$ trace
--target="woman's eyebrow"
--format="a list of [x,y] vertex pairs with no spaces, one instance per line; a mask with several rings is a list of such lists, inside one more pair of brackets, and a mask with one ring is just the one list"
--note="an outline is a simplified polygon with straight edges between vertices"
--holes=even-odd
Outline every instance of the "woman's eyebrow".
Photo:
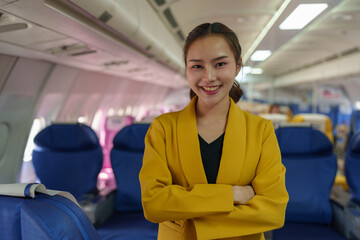
[[187,61],[191,62],[203,62],[203,60],[199,59],[191,59]]
[[[228,56],[221,56],[217,57],[211,60],[213,61],[222,60],[220,59],[228,58]],[[203,62],[203,60],[199,59],[191,59],[187,61],[191,62]]]
[[220,60],[226,58],[228,58],[228,56],[222,56],[215,58],[211,61],[215,61]]

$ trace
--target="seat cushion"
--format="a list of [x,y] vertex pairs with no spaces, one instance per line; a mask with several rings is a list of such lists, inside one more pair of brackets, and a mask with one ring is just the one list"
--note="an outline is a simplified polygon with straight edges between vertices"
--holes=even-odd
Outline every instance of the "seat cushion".
[[128,240],[132,239],[141,240],[156,240],[158,231],[158,224],[152,223],[145,219],[142,210],[137,212],[116,212],[102,225],[97,229],[98,234],[102,240]]
[[290,222],[286,222],[283,228],[279,229],[273,231],[273,240],[345,240],[346,238],[339,233],[339,232],[327,225],[317,224],[295,223]]

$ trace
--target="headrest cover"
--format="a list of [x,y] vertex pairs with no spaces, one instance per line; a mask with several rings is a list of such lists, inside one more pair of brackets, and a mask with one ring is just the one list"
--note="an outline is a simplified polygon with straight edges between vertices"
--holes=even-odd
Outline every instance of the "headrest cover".
[[83,124],[53,124],[40,131],[34,139],[35,144],[39,147],[52,150],[63,151],[83,150],[87,150],[94,149],[100,146],[98,137],[94,131],[90,127]]
[[113,144],[113,148],[116,149],[135,151],[143,152],[145,147],[144,139],[150,125],[151,124],[134,124],[125,127],[114,137]]
[[353,111],[351,118],[351,128],[353,132],[359,131],[360,129],[360,110],[357,110]]
[[351,151],[355,153],[360,153],[360,131],[356,132],[353,136],[351,140]]
[[327,152],[332,151],[332,145],[329,139],[321,132],[311,127],[281,127],[276,130],[276,134],[281,152],[283,154],[318,154]]

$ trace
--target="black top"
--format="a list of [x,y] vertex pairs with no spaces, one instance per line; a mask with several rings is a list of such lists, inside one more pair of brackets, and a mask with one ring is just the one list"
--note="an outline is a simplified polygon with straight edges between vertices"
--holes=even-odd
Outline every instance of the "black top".
[[216,183],[216,180],[220,164],[221,157],[224,137],[224,132],[222,135],[212,142],[211,143],[207,143],[200,135],[198,135],[199,139],[201,155],[202,160],[204,168],[208,183]]

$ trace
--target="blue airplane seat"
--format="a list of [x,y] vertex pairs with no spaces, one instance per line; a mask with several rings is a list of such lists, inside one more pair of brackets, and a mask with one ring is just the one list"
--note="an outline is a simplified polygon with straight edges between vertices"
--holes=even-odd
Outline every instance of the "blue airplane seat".
[[[339,215],[338,222],[340,222],[340,226],[343,226],[343,231],[346,236],[350,239],[360,239],[360,177],[359,173],[360,169],[360,131],[358,130],[351,138],[346,150],[344,162],[345,168],[345,173],[346,179],[348,183],[350,195],[348,200]],[[339,221],[342,220],[342,223]]]
[[83,124],[53,124],[40,131],[34,139],[36,147],[33,151],[33,163],[35,170],[37,176],[40,180],[47,188],[70,192],[77,198],[86,193],[96,191],[97,185],[97,178],[102,166],[103,158],[102,149],[96,134],[91,128]]
[[332,144],[325,134],[311,127],[297,126],[278,127],[276,134],[281,152],[283,164],[286,168],[286,187],[289,194],[289,202],[286,211],[285,224],[283,228],[273,231],[273,240],[292,239],[314,239],[318,240],[325,239],[329,240],[336,239],[345,239],[342,235],[332,228],[330,226],[333,217],[333,213],[330,198],[330,194],[337,170],[337,159],[333,152]]
[[358,131],[360,131],[360,110],[354,110],[351,115],[350,129],[348,138],[350,142],[350,140],[354,134]]
[[360,110],[355,110],[352,114],[352,119],[351,119],[353,126],[353,131],[355,132],[360,130]]
[[353,136],[347,148],[345,158],[345,174],[350,190],[351,196],[351,200],[359,204],[360,206],[360,173],[359,175],[360,169],[360,131],[357,131]]
[[[25,188],[23,196],[14,196],[13,191],[8,197],[8,194],[0,193],[0,239],[13,240],[44,240],[71,239],[98,240],[99,237],[94,227],[88,218],[78,205],[66,197],[57,195],[53,196],[41,193],[37,193],[32,196],[26,189],[33,184],[28,184]],[[8,185],[17,185],[15,184],[5,184]]]
[[145,146],[144,139],[150,124],[134,124],[125,127],[114,137],[113,144],[113,148],[111,152],[111,162],[117,185],[115,201],[115,212],[106,223],[100,226],[97,230],[101,238],[105,240],[109,239],[126,240],[130,239],[145,240],[157,240],[158,225],[147,221],[144,216],[141,201],[141,193],[138,175],[142,166],[142,159]]

